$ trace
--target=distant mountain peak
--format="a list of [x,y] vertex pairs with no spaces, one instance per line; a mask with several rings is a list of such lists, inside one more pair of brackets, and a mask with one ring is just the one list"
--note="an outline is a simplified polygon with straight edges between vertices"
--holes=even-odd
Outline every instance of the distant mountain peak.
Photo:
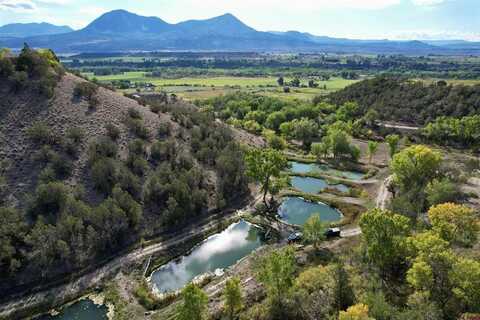
[[71,32],[74,30],[68,26],[59,26],[44,22],[39,23],[14,23],[5,25],[0,27],[0,36],[9,37],[26,37],[46,35],[60,34],[65,33]]
[[88,25],[83,31],[87,31],[101,33],[156,33],[166,31],[170,25],[158,17],[149,17],[141,16],[123,9],[118,9],[105,13]]

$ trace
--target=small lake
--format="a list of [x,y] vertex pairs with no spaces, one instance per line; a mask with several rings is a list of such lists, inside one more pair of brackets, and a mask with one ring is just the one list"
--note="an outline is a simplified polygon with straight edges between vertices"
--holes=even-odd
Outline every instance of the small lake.
[[346,193],[350,190],[346,185],[340,184],[329,184],[326,180],[318,178],[305,177],[293,176],[291,179],[291,184],[294,188],[306,193],[317,194],[327,188],[332,188],[336,189],[341,192]]
[[255,226],[242,220],[240,222],[230,225],[227,229],[220,233],[213,235],[194,248],[191,253],[167,264],[161,267],[152,273],[151,278],[152,282],[159,292],[171,292],[182,288],[197,276],[209,272],[213,272],[217,269],[224,269],[236,263],[236,262],[264,244],[263,235],[262,231]]
[[323,203],[310,202],[298,197],[285,197],[277,212],[281,219],[288,223],[301,226],[308,220],[308,218],[314,214],[319,214],[322,222],[336,222],[342,219],[342,214],[337,210]]
[[45,315],[35,318],[35,320],[106,320],[108,319],[107,315],[108,311],[107,307],[104,305],[96,305],[92,300],[88,299],[83,299],[77,302],[76,302],[69,306],[67,306],[60,310],[59,314],[54,316],[50,315]]
[[301,174],[314,173],[320,173],[333,176],[338,177],[344,178],[352,180],[360,180],[364,177],[364,173],[352,171],[344,171],[332,168],[327,165],[323,165],[319,164],[311,163],[289,162],[291,169],[293,173]]

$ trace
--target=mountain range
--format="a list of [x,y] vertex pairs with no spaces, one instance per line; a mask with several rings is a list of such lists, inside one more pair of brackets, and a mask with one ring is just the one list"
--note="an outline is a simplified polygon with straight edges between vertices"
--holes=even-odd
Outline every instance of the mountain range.
[[375,40],[357,40],[319,36],[295,31],[281,32],[266,32],[258,31],[248,26],[231,14],[227,14],[209,19],[203,20],[190,20],[174,24],[168,23],[157,17],[145,17],[123,10],[115,10],[102,15],[81,30],[57,34],[31,35],[20,38],[0,39],[0,46],[16,49],[21,48],[25,42],[34,47],[47,47],[61,53],[99,52],[156,51],[217,51],[294,52],[325,52],[348,53],[402,54],[415,55],[438,54],[480,54],[480,43],[475,43],[464,41],[435,42]]
[[0,27],[0,37],[9,38],[21,38],[34,36],[58,34],[67,33],[74,31],[73,29],[67,26],[59,26],[42,22],[44,23],[18,23],[8,24]]

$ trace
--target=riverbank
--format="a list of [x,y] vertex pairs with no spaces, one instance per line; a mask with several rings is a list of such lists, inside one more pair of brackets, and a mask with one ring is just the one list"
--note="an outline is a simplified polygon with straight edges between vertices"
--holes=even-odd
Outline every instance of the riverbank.
[[237,216],[239,211],[246,208],[250,208],[259,198],[255,198],[245,203],[240,210],[229,209],[218,214],[207,217],[201,221],[184,228],[181,233],[166,240],[167,235],[159,236],[123,255],[115,257],[94,269],[67,282],[57,286],[22,296],[0,304],[0,319],[22,319],[32,317],[41,314],[72,301],[76,300],[100,287],[105,281],[112,278],[123,268],[127,268],[132,265],[140,264],[154,254],[167,251],[172,248],[177,247],[183,244],[203,236],[214,230],[218,230],[218,223],[224,220]]

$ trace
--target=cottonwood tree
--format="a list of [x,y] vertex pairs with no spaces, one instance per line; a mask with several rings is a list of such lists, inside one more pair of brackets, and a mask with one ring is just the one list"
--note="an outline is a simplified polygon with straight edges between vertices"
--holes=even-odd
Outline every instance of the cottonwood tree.
[[306,242],[313,244],[315,249],[318,250],[319,245],[325,238],[326,225],[321,221],[319,214],[313,214],[305,223],[303,227],[303,236]]
[[369,164],[373,163],[372,162],[372,160],[378,149],[379,144],[377,143],[379,142],[369,141],[368,144],[368,150]]
[[179,304],[177,308],[176,319],[179,320],[202,320],[206,319],[208,297],[200,288],[195,285],[191,283],[185,287],[182,291],[183,302]]
[[261,184],[261,190],[263,193],[263,202],[269,209],[269,205],[267,201],[267,195],[270,191],[272,195],[276,193],[280,187],[279,185],[275,183],[275,179],[280,180],[282,179],[281,172],[287,165],[287,160],[280,151],[272,149],[252,149],[246,154],[247,175],[257,182]]
[[441,238],[447,241],[452,242],[452,241],[460,244],[464,246],[471,246],[477,241],[477,234],[479,230],[479,226],[476,214],[474,210],[465,206],[452,203],[445,203],[433,207],[429,209],[428,214],[429,219],[432,225],[433,230],[438,233]]
[[257,267],[257,279],[265,286],[267,293],[267,298],[271,313],[273,317],[282,315],[285,310],[286,300],[290,295],[295,279],[295,258],[293,248],[287,247],[285,249],[274,251],[259,261]]
[[360,225],[362,232],[363,241],[366,248],[366,255],[368,260],[379,269],[382,278],[386,278],[388,275],[397,273],[402,270],[406,263],[405,259],[406,255],[406,238],[410,232],[409,219],[403,216],[395,214],[391,212],[378,209],[373,209],[363,214],[360,220]]
[[225,311],[229,319],[231,320],[235,319],[239,312],[243,307],[243,299],[241,291],[240,278],[235,277],[226,281],[224,292],[224,299]]
[[388,135],[385,140],[388,145],[389,149],[389,154],[392,159],[394,155],[395,155],[398,149],[399,142],[400,140],[400,136],[395,134],[391,134],[393,135]]

